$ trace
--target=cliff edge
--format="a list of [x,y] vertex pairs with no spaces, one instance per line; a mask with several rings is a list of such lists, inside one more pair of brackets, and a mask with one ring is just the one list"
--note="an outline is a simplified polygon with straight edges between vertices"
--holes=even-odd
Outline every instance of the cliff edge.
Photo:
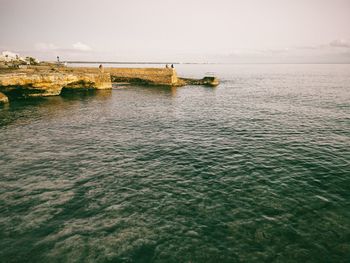
[[112,87],[109,73],[103,73],[99,72],[93,73],[72,72],[42,71],[33,72],[29,70],[13,70],[15,71],[0,72],[0,92],[11,98],[14,97],[26,98],[30,97],[47,96],[59,95],[63,89],[111,89]]

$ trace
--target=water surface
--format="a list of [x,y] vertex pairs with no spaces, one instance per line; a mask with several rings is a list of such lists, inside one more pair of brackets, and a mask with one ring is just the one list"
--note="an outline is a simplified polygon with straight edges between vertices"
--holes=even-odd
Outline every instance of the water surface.
[[126,86],[109,91],[85,92],[33,100],[18,101],[0,108],[0,260],[4,262],[350,262],[350,65],[178,65],[178,75],[189,77],[201,77],[207,72],[212,72],[223,81],[218,88],[191,86],[179,88]]

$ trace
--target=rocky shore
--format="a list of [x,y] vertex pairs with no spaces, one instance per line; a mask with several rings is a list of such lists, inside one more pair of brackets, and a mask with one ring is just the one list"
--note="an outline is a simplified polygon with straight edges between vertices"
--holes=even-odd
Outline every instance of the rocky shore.
[[158,86],[170,86],[201,85],[216,86],[220,82],[214,77],[206,77],[202,79],[198,79],[178,78],[175,70],[168,68],[112,68],[98,69],[100,68],[67,67],[56,65],[45,65],[43,66],[38,65],[34,66],[28,66],[20,68],[4,68],[0,69],[0,103],[7,103],[13,99],[46,96],[60,95],[63,90],[92,89],[112,89],[112,83],[116,83]]

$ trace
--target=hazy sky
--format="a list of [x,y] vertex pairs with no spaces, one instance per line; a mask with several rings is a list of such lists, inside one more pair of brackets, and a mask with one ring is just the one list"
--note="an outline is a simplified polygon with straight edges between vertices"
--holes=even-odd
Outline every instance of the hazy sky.
[[42,59],[55,59],[56,55],[60,55],[62,59],[101,60],[153,60],[243,62],[350,62],[350,0],[176,0],[22,0],[0,0],[0,51],[9,50],[36,56]]

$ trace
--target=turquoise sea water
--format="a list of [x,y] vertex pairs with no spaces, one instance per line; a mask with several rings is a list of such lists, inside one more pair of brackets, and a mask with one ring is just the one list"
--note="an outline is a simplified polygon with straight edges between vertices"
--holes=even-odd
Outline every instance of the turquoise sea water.
[[0,109],[0,262],[350,262],[350,65],[178,65],[177,69],[179,76],[200,77],[211,71],[223,81],[217,88],[191,86],[179,88],[126,86],[108,91],[75,93],[41,99],[14,102]]

